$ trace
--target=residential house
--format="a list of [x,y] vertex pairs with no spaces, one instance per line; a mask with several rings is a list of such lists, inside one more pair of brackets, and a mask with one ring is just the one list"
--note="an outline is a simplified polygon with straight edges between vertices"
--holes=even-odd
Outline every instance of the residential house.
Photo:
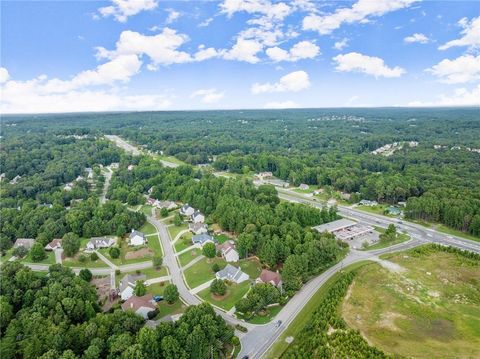
[[195,245],[202,247],[207,243],[212,243],[216,244],[218,242],[216,239],[209,235],[205,233],[201,234],[195,235],[192,237],[192,243]]
[[343,192],[342,191],[340,195],[343,200],[348,200],[346,201],[350,200],[351,196],[351,194],[349,193]]
[[174,209],[177,207],[176,203],[172,201],[168,201],[169,200],[165,201],[158,201],[156,204],[156,206],[160,209],[165,208],[169,210]]
[[76,178],[75,182],[76,180],[77,182],[80,181],[84,180],[84,177],[80,175]]
[[217,279],[226,280],[239,284],[243,282],[248,280],[249,278],[248,274],[244,273],[241,269],[233,266],[229,264],[227,264],[225,268],[221,270],[216,273],[216,277]]
[[188,202],[187,204],[183,205],[180,209],[180,214],[186,216],[190,216],[194,214],[195,210],[193,207],[189,206]]
[[158,202],[158,200],[149,197],[147,200],[147,204],[151,205],[152,206],[156,206]]
[[129,245],[134,246],[143,245],[146,243],[146,239],[145,234],[136,230],[132,229],[132,230],[129,236]]
[[257,283],[268,283],[280,289],[282,286],[282,281],[281,276],[278,272],[274,272],[266,269],[263,269],[260,275],[256,280]]
[[103,248],[107,248],[112,246],[116,243],[114,239],[105,237],[92,237],[88,243],[87,242],[86,249],[91,250]]
[[302,184],[299,185],[299,189],[303,190],[307,190],[309,189],[309,185],[307,184],[302,183]]
[[393,215],[397,216],[402,214],[402,210],[401,212],[400,208],[394,206],[390,206],[385,209],[386,214]]
[[130,164],[131,165],[128,165],[127,169],[128,171],[132,171],[134,169],[134,165]]
[[147,277],[143,274],[136,275],[128,274],[121,279],[119,287],[119,294],[122,300],[128,300],[134,293],[134,289],[137,281],[145,281]]
[[73,188],[73,184],[74,183],[70,182],[66,184],[65,184],[63,188],[66,191],[71,191]]
[[189,230],[194,234],[201,234],[206,233],[208,232],[207,225],[203,223],[189,223]]
[[14,249],[19,247],[21,246],[28,250],[30,250],[35,242],[35,239],[29,238],[20,238],[16,240],[13,247]]
[[406,207],[406,204],[408,204],[404,201],[399,201],[398,204],[399,206]]
[[154,187],[150,187],[147,192],[148,194],[152,194],[152,193],[154,189]]
[[151,293],[140,297],[132,296],[124,302],[121,306],[123,311],[132,311],[146,319],[148,318],[148,313],[156,310],[156,304]]
[[22,177],[19,175],[16,176],[8,183],[12,184],[16,184]]
[[269,178],[273,177],[273,176],[272,172],[262,172],[255,174],[254,178],[255,177],[259,179]]
[[86,173],[87,171],[87,179],[92,179],[93,177],[93,169],[88,167],[86,168],[85,169]]
[[198,210],[196,210],[191,216],[190,218],[193,223],[204,223],[205,219],[204,215]]
[[239,255],[235,248],[234,242],[230,240],[223,243],[224,244],[217,245],[217,250],[221,252],[222,257],[224,258],[226,262],[238,262],[239,260]]
[[359,205],[370,206],[377,206],[378,204],[378,202],[377,201],[365,200],[367,199],[362,199],[359,203]]
[[54,239],[44,247],[46,251],[47,250],[51,251],[61,248],[61,239]]

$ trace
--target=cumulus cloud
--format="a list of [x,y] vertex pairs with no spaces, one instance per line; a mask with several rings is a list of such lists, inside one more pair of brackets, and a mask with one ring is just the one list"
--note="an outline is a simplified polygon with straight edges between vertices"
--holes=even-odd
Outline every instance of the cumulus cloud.
[[181,13],[171,8],[165,10],[169,13],[168,14],[166,21],[167,24],[170,24],[176,21],[181,15]]
[[303,29],[316,31],[323,35],[328,34],[337,29],[344,23],[353,23],[357,22],[364,23],[369,22],[368,17],[377,17],[393,11],[408,7],[417,0],[359,0],[350,7],[352,8],[345,8],[337,9],[333,14],[324,15],[310,14],[303,19]]
[[190,95],[190,98],[201,97],[202,102],[209,104],[218,102],[220,99],[224,97],[224,92],[220,92],[215,89],[216,88],[212,88],[210,89],[201,89],[194,92]]
[[429,42],[429,38],[425,35],[421,33],[414,33],[413,35],[405,37],[404,40],[404,42],[409,43],[418,43],[425,44]]
[[472,18],[470,21],[466,18],[462,18],[457,24],[464,29],[461,31],[462,37],[458,39],[452,40],[439,47],[440,50],[444,50],[448,49],[452,47],[462,47],[467,46],[471,48],[476,48],[480,47],[480,16],[476,18]]
[[292,46],[292,48],[288,51],[277,47],[267,48],[266,53],[274,62],[285,61],[290,61],[294,62],[303,59],[307,59],[316,57],[320,53],[320,49],[317,45],[312,42],[308,41],[301,41]]
[[476,56],[470,55],[463,55],[453,60],[445,59],[428,69],[427,71],[438,77],[440,82],[448,83],[450,84],[471,82],[480,79],[480,55]]
[[198,24],[198,27],[208,27],[213,20],[213,17],[210,17]]
[[378,57],[373,57],[354,52],[352,52],[347,54],[339,55],[333,58],[336,63],[336,70],[342,72],[358,72],[367,74],[376,77],[399,77],[406,72],[403,68],[397,66],[393,68],[388,67],[384,62],[384,60]]
[[302,90],[308,89],[310,87],[310,83],[308,74],[304,71],[294,71],[280,78],[278,82],[272,84],[270,83],[266,83],[262,84],[258,83],[254,83],[251,88],[251,92],[254,94],[268,93],[275,92],[298,92]]
[[346,38],[344,38],[340,41],[335,42],[333,48],[337,50],[342,50],[344,48],[348,46],[348,39]]
[[269,109],[283,109],[296,108],[300,107],[297,103],[293,101],[288,100],[286,101],[282,101],[278,102],[276,101],[268,102],[264,104],[264,108]]
[[408,104],[410,106],[424,107],[433,106],[480,106],[480,84],[470,90],[463,88],[458,88],[454,90],[453,94],[447,95],[443,94],[439,96],[438,100],[427,102],[429,101],[413,101]]
[[5,83],[9,78],[9,74],[7,69],[3,67],[0,67],[0,84]]
[[231,49],[227,50],[223,50],[218,53],[226,60],[233,60],[242,61],[254,64],[260,61],[257,54],[263,50],[263,47],[261,43],[255,40],[249,40],[241,38],[238,38],[236,42]]
[[99,13],[104,17],[113,16],[117,21],[122,22],[126,22],[129,17],[137,14],[143,11],[147,11],[155,9],[158,5],[156,0],[111,0],[112,5],[104,7],[98,9]]
[[224,0],[220,5],[221,11],[229,17],[233,16],[237,12],[246,12],[252,14],[258,13],[274,19],[283,19],[292,12],[292,8],[284,2],[273,3],[267,0]]

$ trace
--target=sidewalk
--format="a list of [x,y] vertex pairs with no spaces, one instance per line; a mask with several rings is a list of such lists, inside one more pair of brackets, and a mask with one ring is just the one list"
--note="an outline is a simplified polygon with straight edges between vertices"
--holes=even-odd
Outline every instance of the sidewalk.
[[196,294],[205,289],[209,288],[211,284],[215,279],[212,279],[208,281],[190,290],[190,291],[192,294]]
[[198,262],[204,258],[206,258],[203,255],[199,255],[199,256],[191,261],[183,267],[182,266],[181,270],[184,271]]
[[119,268],[109,260],[102,254],[98,251],[95,250],[94,252],[97,254],[100,259],[104,262],[111,268],[115,270]]

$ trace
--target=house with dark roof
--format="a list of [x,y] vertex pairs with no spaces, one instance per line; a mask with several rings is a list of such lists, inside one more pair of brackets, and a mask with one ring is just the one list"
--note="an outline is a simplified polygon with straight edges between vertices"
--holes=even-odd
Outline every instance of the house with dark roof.
[[103,248],[107,248],[113,246],[116,242],[113,238],[101,237],[92,237],[88,243],[87,242],[86,249],[91,250]]
[[205,233],[201,234],[195,235],[192,237],[192,243],[201,247],[202,247],[207,243],[212,243],[216,244],[218,242],[216,239],[209,235]]
[[216,273],[216,277],[217,279],[226,280],[239,284],[249,279],[249,275],[245,273],[239,268],[233,266],[229,264],[224,268]]
[[266,269],[263,269],[260,275],[256,280],[257,283],[268,283],[280,289],[282,285],[282,281],[281,276],[278,272],[274,272]]
[[132,296],[124,302],[121,306],[123,311],[132,311],[146,319],[148,318],[148,313],[154,311],[156,308],[156,304],[151,294],[147,294],[140,297]]
[[193,207],[189,206],[188,202],[187,204],[184,204],[180,209],[180,214],[186,216],[192,216],[190,215],[194,214],[195,210]]
[[48,250],[52,251],[61,248],[61,239],[54,239],[44,247],[46,249],[44,250]]
[[132,229],[132,231],[129,236],[129,245],[132,246],[144,245],[146,243],[146,239],[145,234],[139,231]]

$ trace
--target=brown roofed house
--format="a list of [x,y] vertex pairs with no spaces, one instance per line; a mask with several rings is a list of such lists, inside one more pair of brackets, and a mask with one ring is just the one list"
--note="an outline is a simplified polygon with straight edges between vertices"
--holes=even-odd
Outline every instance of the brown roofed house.
[[61,239],[53,239],[52,241],[45,246],[45,250],[53,250],[61,248]]
[[255,282],[260,283],[268,283],[278,288],[280,288],[282,285],[281,275],[279,273],[275,272],[265,269],[263,269],[260,275]]
[[29,238],[20,238],[16,240],[13,247],[14,249],[19,247],[22,246],[26,249],[29,250],[30,250],[35,242],[35,239]]
[[140,297],[132,296],[121,305],[122,310],[126,311],[130,310],[141,316],[145,319],[149,318],[148,317],[148,313],[156,309],[156,305],[151,294],[147,294]]

